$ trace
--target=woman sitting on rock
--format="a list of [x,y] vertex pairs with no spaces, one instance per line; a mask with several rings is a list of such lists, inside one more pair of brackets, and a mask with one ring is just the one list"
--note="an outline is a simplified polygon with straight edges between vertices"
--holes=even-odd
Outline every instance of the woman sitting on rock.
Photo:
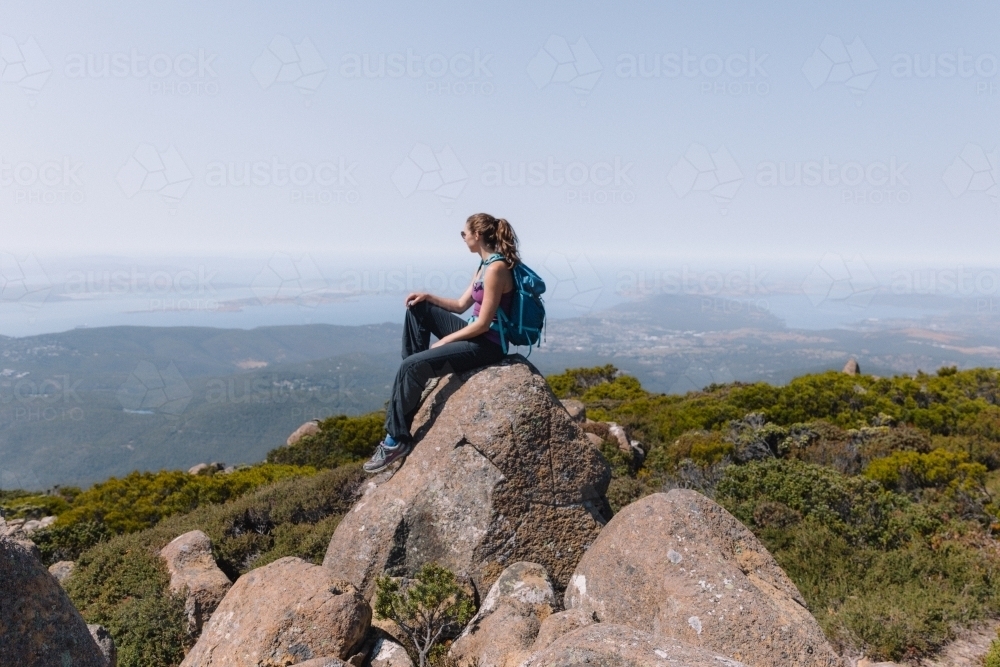
[[[478,254],[482,260],[480,268],[461,297],[451,299],[423,292],[411,293],[405,299],[406,313],[402,344],[403,361],[395,377],[385,424],[387,435],[378,446],[373,456],[364,466],[365,472],[376,473],[408,454],[412,445],[411,423],[423,399],[439,377],[452,373],[468,371],[499,362],[504,355],[499,334],[490,328],[496,317],[497,308],[502,308],[509,315],[514,283],[511,270],[519,261],[516,235],[508,221],[479,212],[469,217],[461,234],[470,252]],[[473,318],[467,321],[456,315],[466,310],[473,305]],[[439,340],[430,346],[431,333]]]

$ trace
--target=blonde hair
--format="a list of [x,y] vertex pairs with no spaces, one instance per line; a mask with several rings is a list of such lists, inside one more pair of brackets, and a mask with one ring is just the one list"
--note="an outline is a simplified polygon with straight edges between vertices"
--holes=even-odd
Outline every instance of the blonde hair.
[[511,268],[520,261],[518,250],[518,238],[509,222],[501,218],[497,218],[485,213],[478,213],[470,216],[467,220],[469,229],[480,236],[488,247],[492,247],[503,256],[507,265]]

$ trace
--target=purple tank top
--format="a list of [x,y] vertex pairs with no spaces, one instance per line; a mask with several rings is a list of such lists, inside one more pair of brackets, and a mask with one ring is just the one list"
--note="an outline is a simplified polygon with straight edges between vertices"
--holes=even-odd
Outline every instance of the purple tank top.
[[[473,310],[473,315],[478,318],[484,296],[484,286],[482,280],[477,280],[473,285],[472,296],[474,301]],[[513,290],[512,290],[501,295],[499,307],[509,316],[510,312],[510,307],[513,295]],[[497,331],[491,329],[486,332],[485,337],[498,345],[501,345],[500,335]],[[497,322],[497,317],[494,315],[493,322]]]

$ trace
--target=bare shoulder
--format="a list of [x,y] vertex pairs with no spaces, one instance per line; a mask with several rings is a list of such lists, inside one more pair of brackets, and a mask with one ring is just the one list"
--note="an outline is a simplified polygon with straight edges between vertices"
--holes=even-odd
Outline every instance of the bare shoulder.
[[486,275],[492,279],[501,281],[505,285],[512,283],[512,274],[511,270],[507,265],[505,261],[494,261],[486,267]]

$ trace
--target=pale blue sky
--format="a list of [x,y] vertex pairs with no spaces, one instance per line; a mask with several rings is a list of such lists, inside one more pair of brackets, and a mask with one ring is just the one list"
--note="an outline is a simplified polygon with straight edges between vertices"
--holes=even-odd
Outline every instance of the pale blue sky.
[[[596,266],[678,265],[689,261],[720,267],[814,265],[826,255],[863,257],[871,265],[992,266],[998,249],[997,147],[1000,140],[999,5],[988,2],[916,4],[903,2],[772,3],[435,3],[431,8],[400,2],[225,2],[213,0],[161,3],[11,0],[0,5],[4,82],[0,84],[0,206],[3,213],[1,253],[37,259],[57,285],[73,270],[101,268],[100,255],[143,264],[165,256],[244,258],[255,267],[276,252],[314,256],[318,264],[351,260],[375,271],[419,254],[461,264],[457,232],[468,213],[485,210],[512,220],[530,257],[585,256]],[[768,170],[809,171],[812,162],[824,175],[818,185],[767,185]],[[540,184],[493,184],[504,166],[537,174]],[[172,146],[173,166],[163,182],[144,168]],[[88,61],[99,69],[105,58],[127,62],[124,77],[87,72]],[[660,77],[624,77],[622,67],[634,58],[651,73],[659,55]],[[384,57],[386,76],[353,76],[352,64],[367,60],[370,73]],[[394,61],[409,56],[419,75],[388,76]],[[432,172],[436,161],[452,185],[435,192]],[[274,185],[293,164],[303,185]],[[262,185],[236,185],[246,165]],[[933,78],[905,71],[908,63],[925,71],[933,59]],[[578,81],[563,81],[575,66],[586,70]],[[315,74],[298,79],[294,59]],[[145,71],[150,65],[175,71],[160,77]],[[841,48],[851,62],[832,63]],[[720,174],[729,187],[711,190]],[[283,79],[274,80],[286,50]],[[671,77],[673,62],[688,68]],[[741,64],[757,58],[752,74]],[[446,67],[441,77],[423,70]]]

